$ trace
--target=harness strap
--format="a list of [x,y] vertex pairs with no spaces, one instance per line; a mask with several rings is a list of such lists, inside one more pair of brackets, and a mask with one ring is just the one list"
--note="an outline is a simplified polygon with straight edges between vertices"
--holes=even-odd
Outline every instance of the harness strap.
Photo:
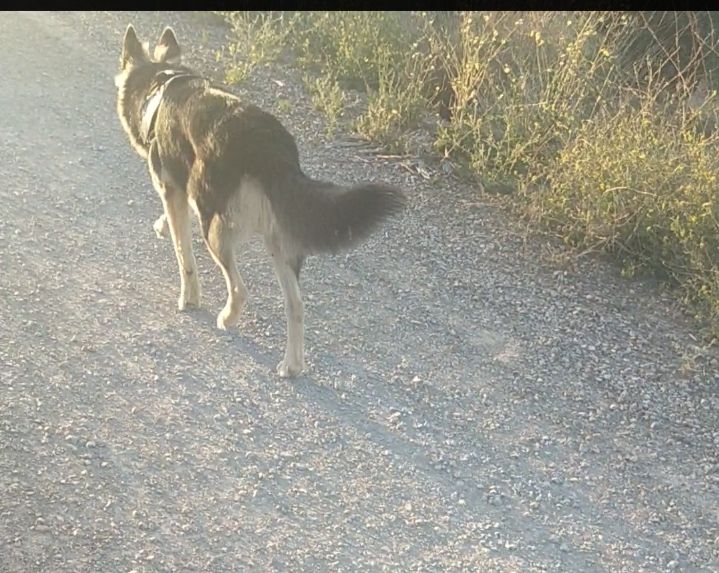
[[142,140],[146,143],[150,143],[154,137],[154,130],[157,113],[165,91],[173,82],[179,79],[197,78],[200,76],[181,70],[163,70],[156,75],[154,87],[150,91],[143,105],[140,132]]

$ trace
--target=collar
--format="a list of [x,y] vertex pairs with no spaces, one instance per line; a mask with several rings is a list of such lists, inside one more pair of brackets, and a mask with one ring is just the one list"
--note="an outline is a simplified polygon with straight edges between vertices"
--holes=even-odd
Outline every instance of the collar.
[[154,138],[154,129],[157,113],[165,91],[172,82],[179,79],[197,78],[199,76],[183,70],[163,70],[156,75],[154,80],[153,85],[146,98],[141,111],[141,116],[140,135],[143,142],[148,143]]

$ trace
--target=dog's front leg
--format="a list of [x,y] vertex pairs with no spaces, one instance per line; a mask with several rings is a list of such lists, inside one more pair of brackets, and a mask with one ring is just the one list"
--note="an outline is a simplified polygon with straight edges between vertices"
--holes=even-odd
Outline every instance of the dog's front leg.
[[190,308],[199,308],[201,300],[201,293],[196,262],[192,248],[192,235],[190,211],[185,194],[166,186],[166,191],[163,202],[179,268],[181,291],[178,301],[178,309],[183,310]]
[[148,155],[149,169],[154,186],[161,198],[164,208],[164,215],[155,223],[156,231],[163,218],[170,231],[178,263],[181,285],[181,291],[177,307],[181,310],[192,307],[200,307],[201,293],[195,257],[192,248],[192,235],[191,218],[186,193],[164,179],[160,161],[155,141],[153,142]]

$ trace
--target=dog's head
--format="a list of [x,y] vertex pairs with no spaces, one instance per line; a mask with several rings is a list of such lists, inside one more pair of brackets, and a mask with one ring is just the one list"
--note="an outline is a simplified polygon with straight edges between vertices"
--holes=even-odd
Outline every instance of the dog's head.
[[126,30],[122,45],[120,61],[120,70],[115,77],[115,83],[118,90],[117,111],[124,129],[130,138],[132,145],[141,156],[145,157],[147,152],[139,137],[140,110],[155,75],[164,69],[180,66],[181,62],[181,51],[173,30],[169,27],[164,28],[151,56],[148,43],[141,43],[133,27],[130,23]]

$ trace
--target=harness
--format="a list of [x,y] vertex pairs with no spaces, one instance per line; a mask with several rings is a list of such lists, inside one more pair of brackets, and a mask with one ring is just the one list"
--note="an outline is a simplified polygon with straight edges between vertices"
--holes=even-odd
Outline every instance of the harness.
[[201,76],[182,70],[163,70],[156,75],[153,85],[146,98],[141,111],[141,116],[140,135],[143,141],[148,144],[154,139],[154,129],[158,110],[164,94],[168,87],[177,80],[182,79],[187,79],[198,78]]

